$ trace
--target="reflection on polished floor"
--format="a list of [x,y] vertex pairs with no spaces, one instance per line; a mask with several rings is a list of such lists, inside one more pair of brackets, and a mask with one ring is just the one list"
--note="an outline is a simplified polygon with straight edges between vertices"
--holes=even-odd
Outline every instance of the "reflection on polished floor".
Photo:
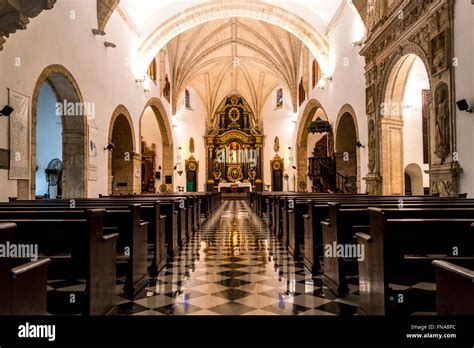
[[320,274],[313,277],[304,270],[302,262],[290,256],[280,242],[268,229],[266,223],[255,215],[244,201],[226,201],[192,237],[158,277],[152,280],[147,288],[133,301],[126,300],[124,296],[117,296],[118,310],[119,314],[130,315],[291,315],[299,314],[314,315],[354,315],[357,310],[357,285],[351,285],[351,294],[342,300],[331,296],[323,287]]

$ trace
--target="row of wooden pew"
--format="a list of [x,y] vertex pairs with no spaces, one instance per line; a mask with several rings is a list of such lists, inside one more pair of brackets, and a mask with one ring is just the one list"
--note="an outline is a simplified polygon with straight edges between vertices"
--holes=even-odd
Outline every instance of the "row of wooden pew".
[[[360,314],[380,314],[403,313],[407,307],[401,302],[396,301],[402,294],[393,284],[413,284],[421,282],[437,282],[436,307],[437,314],[474,314],[474,271],[474,213],[474,200],[465,198],[444,198],[429,196],[378,196],[314,193],[255,192],[248,195],[249,203],[257,215],[267,218],[270,229],[279,236],[292,255],[302,258],[306,267],[314,274],[323,273],[323,283],[337,295],[343,298],[348,292],[347,276],[359,275]],[[459,297],[455,293],[466,294]]]
[[[0,314],[45,314],[47,307],[51,311],[60,313],[63,309],[88,315],[99,315],[112,313],[114,309],[117,277],[124,277],[124,293],[131,299],[148,283],[149,276],[156,276],[165,264],[167,259],[172,258],[190,235],[199,228],[202,218],[210,215],[220,205],[220,195],[216,193],[172,193],[158,195],[102,196],[96,199],[72,199],[12,201],[8,203],[0,203],[0,242],[4,245],[8,243],[16,245],[36,245],[39,249],[39,259],[33,262],[18,258],[4,258],[0,260],[0,287],[8,289],[7,295],[0,300]],[[46,298],[46,279],[51,280],[85,280],[84,291],[61,292],[61,298]],[[67,302],[72,294],[75,299],[69,307]],[[29,302],[35,302],[35,306],[28,306]],[[23,286],[29,282],[31,286]]]

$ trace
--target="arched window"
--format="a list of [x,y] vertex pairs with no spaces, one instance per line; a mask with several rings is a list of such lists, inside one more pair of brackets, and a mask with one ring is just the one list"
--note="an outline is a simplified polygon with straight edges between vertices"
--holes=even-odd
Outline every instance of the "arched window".
[[155,82],[157,81],[157,67],[156,58],[153,58],[152,62],[151,62],[147,72],[150,78]]
[[283,90],[282,88],[278,88],[276,92],[276,108],[281,108],[283,105]]
[[321,71],[318,63],[316,59],[313,59],[312,66],[312,88],[314,88],[320,79],[321,77]]
[[191,108],[190,99],[190,94],[188,89],[186,89],[185,92],[185,106],[188,110],[189,109]]

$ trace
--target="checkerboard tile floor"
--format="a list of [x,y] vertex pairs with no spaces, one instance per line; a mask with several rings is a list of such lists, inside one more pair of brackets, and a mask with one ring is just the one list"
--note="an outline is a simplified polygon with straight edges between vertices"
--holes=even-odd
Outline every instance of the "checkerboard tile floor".
[[[151,279],[148,285],[131,302],[123,293],[124,278],[117,279],[117,294],[116,299],[118,315],[322,315],[334,315],[349,316],[356,315],[359,301],[358,277],[349,278],[349,294],[342,298],[335,297],[323,284],[321,274],[312,275],[305,269],[301,260],[293,258],[282,245],[278,238],[268,229],[265,219],[258,218],[244,201],[226,201],[217,212],[211,216],[180,250],[179,254],[169,262],[157,278]],[[420,283],[413,285],[392,284],[392,288],[403,291],[406,299],[423,309],[416,314],[431,314],[435,307],[435,283]],[[84,288],[84,281],[48,281],[48,294],[64,303],[62,298]],[[413,314],[413,310],[407,307],[406,314]],[[53,314],[57,308],[51,305]],[[75,308],[71,307],[68,311],[73,313]]]

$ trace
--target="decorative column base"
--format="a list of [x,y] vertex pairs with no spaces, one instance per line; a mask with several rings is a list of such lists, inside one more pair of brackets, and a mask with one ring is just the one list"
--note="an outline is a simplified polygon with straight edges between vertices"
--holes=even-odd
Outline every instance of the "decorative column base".
[[382,179],[379,174],[375,173],[370,173],[372,174],[368,174],[365,178],[362,179],[366,181],[366,191],[368,195],[376,196],[378,195],[382,195]]
[[428,173],[430,177],[430,194],[436,195],[437,193],[441,197],[457,197],[459,194],[459,174],[463,171],[458,162],[453,162],[451,163],[443,164],[439,164],[431,167],[426,173]]

